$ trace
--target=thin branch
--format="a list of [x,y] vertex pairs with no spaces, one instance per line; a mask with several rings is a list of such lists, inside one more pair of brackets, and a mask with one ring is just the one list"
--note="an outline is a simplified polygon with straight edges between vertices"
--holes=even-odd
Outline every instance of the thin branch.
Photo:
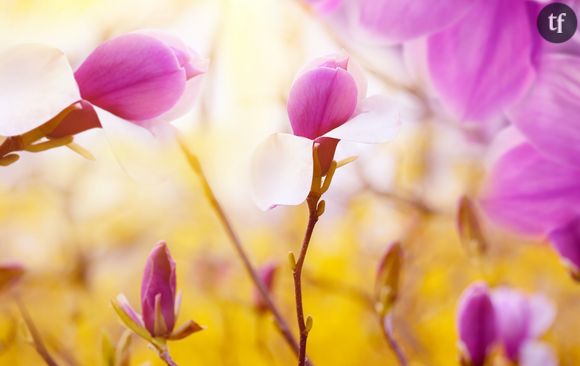
[[40,334],[35,325],[24,304],[19,298],[15,297],[15,301],[23,319],[32,338],[35,349],[40,356],[45,362],[49,366],[59,366],[49,353],[42,339]]
[[381,329],[386,340],[389,346],[395,355],[398,361],[401,366],[407,366],[407,361],[403,353],[402,349],[399,345],[394,337],[393,333],[392,320],[392,312],[383,317],[379,316],[380,326],[381,324]]
[[[191,152],[183,140],[178,135],[177,140],[180,148],[184,154],[190,167],[196,174],[200,180],[206,197],[217,215],[233,245],[236,252],[242,261],[245,269],[263,298],[267,307],[274,317],[277,326],[283,337],[296,355],[299,355],[300,348],[298,343],[292,334],[288,325],[273,300],[270,293],[251,262],[242,243],[234,229],[229,219],[214,193],[204,173],[198,158]],[[313,366],[309,361],[308,365]]]

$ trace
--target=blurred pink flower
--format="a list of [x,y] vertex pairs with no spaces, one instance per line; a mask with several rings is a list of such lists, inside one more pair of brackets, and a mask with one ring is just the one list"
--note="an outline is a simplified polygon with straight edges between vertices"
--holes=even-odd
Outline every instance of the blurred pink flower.
[[[258,269],[258,273],[260,278],[266,287],[269,293],[272,291],[278,270],[278,264],[275,262],[269,262]],[[263,297],[258,290],[254,287],[254,306],[257,311],[261,314],[267,312],[267,305]]]
[[166,34],[143,31],[122,35],[105,42],[94,50],[73,74],[64,55],[59,51],[46,46],[34,45],[19,46],[8,50],[0,56],[0,99],[4,99],[0,107],[0,135],[9,136],[16,135],[32,130],[60,114],[67,107],[76,103],[79,107],[67,116],[49,137],[59,137],[101,126],[100,120],[108,113],[127,121],[146,127],[156,120],[166,121],[181,116],[191,105],[197,84],[192,81],[206,70],[206,63],[177,38]]
[[18,282],[19,282],[25,271],[23,266],[19,263],[13,262],[6,262],[0,264],[0,293],[1,293],[9,289]]
[[180,300],[180,295],[176,293],[176,284],[175,263],[165,242],[162,241],[153,248],[147,260],[141,284],[141,299],[142,317],[132,309],[125,296],[121,295],[112,303],[115,309],[125,324],[137,334],[148,340],[156,339],[171,340],[181,339],[204,328],[190,320],[175,330],[175,321],[179,312]]
[[[355,0],[353,15],[355,30],[363,30],[364,35],[381,43],[392,44],[414,40],[424,44],[415,56],[423,60],[433,87],[445,107],[460,121],[477,122],[500,116],[504,110],[522,97],[535,78],[534,60],[540,40],[535,27],[536,12],[540,10],[533,3],[522,0],[478,0],[474,1],[444,0],[435,2],[423,0]],[[508,22],[501,14],[509,14]]]
[[312,61],[296,78],[290,90],[287,108],[289,117],[294,135],[275,133],[257,147],[252,160],[252,174],[254,198],[260,208],[267,209],[280,205],[297,205],[304,201],[309,191],[313,173],[313,145],[317,144],[319,153],[318,157],[324,175],[334,157],[337,145],[340,140],[363,143],[380,143],[393,139],[398,129],[398,119],[389,100],[379,96],[366,98],[366,81],[360,69],[347,55],[332,55]]
[[484,283],[479,282],[473,284],[462,293],[457,314],[457,323],[460,342],[460,346],[462,361],[462,365],[477,366],[483,366],[490,350],[496,338],[497,333],[496,328],[496,316],[487,285]]

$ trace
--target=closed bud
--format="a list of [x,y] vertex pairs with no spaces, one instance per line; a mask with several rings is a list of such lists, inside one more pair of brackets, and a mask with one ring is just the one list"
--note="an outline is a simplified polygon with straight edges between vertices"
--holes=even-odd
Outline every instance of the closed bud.
[[[276,275],[278,268],[278,263],[270,262],[261,267],[258,271],[259,276],[261,280],[264,284],[268,292],[271,292],[275,281]],[[254,306],[256,310],[260,313],[266,312],[268,308],[267,304],[262,295],[256,288],[254,291]]]
[[17,263],[2,263],[0,266],[0,293],[10,289],[14,285],[20,280],[24,273],[24,268],[21,264]]
[[382,316],[386,315],[394,304],[398,296],[400,279],[403,262],[403,252],[401,244],[399,242],[395,242],[388,247],[380,262],[377,274],[375,286],[375,301],[376,311]]
[[481,255],[485,253],[487,246],[487,244],[481,228],[474,204],[473,204],[472,200],[465,196],[462,196],[459,202],[457,217],[457,225],[460,241],[469,255]]

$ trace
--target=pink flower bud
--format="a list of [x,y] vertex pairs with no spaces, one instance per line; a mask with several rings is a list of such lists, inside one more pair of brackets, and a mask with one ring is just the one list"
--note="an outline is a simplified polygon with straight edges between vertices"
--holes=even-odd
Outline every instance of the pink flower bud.
[[475,283],[465,290],[460,300],[457,319],[459,337],[462,356],[462,364],[472,366],[483,366],[490,349],[496,338],[496,324],[494,307],[489,294],[488,287],[483,283]]
[[[277,263],[270,262],[260,268],[258,273],[260,278],[265,285],[268,292],[271,292],[274,284],[278,267]],[[254,291],[254,305],[256,309],[259,313],[264,313],[267,309],[267,305],[263,297],[256,288]]]
[[21,264],[17,263],[2,263],[0,266],[0,292],[7,290],[16,283],[20,280],[24,273],[24,268]]
[[378,268],[375,286],[375,305],[377,312],[383,316],[389,311],[396,301],[399,294],[399,285],[403,261],[403,250],[401,244],[397,242],[395,242],[388,247],[382,258]]
[[141,301],[143,320],[145,326],[152,336],[157,337],[169,337],[173,330],[175,323],[176,284],[175,263],[172,258],[166,243],[162,241],[153,249],[148,258],[145,268],[141,286]]
[[78,68],[75,75],[83,99],[124,119],[137,122],[151,119],[159,116],[175,106],[185,91],[187,80],[204,72],[194,64],[192,52],[186,49],[179,49],[150,34],[132,33],[114,38],[97,47]]

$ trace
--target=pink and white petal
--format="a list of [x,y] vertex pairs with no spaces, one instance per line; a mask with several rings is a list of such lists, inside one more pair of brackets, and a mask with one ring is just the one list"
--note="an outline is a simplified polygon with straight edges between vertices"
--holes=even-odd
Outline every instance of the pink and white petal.
[[110,147],[118,163],[128,176],[137,182],[149,184],[159,183],[167,179],[171,173],[171,166],[167,161],[167,154],[170,147],[158,136],[167,130],[171,130],[172,126],[168,124],[160,124],[148,125],[147,128],[129,122],[96,106],[95,109]]
[[326,133],[323,137],[329,137],[341,140],[362,143],[374,144],[387,142],[395,138],[400,128],[400,115],[397,109],[395,108],[391,99],[380,95],[376,95],[365,99],[358,107],[359,109],[356,115],[347,122],[340,126]]
[[125,313],[128,316],[138,325],[142,327],[144,326],[141,316],[133,309],[128,300],[124,294],[119,294],[116,299],[117,303],[120,307]]
[[529,296],[528,302],[531,312],[530,326],[529,330],[530,336],[535,338],[542,336],[552,324],[556,315],[556,309],[553,303],[544,296],[537,294]]
[[439,1],[411,0],[359,0],[354,22],[357,27],[366,30],[371,38],[386,44],[395,44],[410,40],[414,38],[431,34],[444,28],[455,22],[466,14],[478,1],[451,0]]
[[313,172],[313,141],[306,138],[287,134],[278,133],[272,135],[259,145],[254,152],[251,163],[251,174],[252,192],[255,203],[261,210],[267,210],[279,205],[298,205],[304,201],[310,190]]
[[577,166],[580,160],[580,106],[580,56],[556,54],[544,55],[538,74],[537,81],[524,99],[510,110],[508,114],[510,119],[538,150],[562,162]]
[[547,158],[540,153],[532,146],[526,143],[510,150],[499,159],[492,169],[482,195],[480,201],[487,214],[496,222],[525,234],[542,235],[568,221],[580,215],[580,170],[554,161]]
[[[443,103],[452,114],[461,121],[481,121],[501,114],[502,110],[518,100],[527,90],[534,78],[535,72],[532,58],[535,42],[525,1],[489,0],[477,3],[458,22],[442,31],[429,37],[427,45],[428,61],[431,80]],[[510,14],[510,21],[505,21],[499,14]]]
[[518,362],[518,366],[558,366],[558,361],[554,351],[550,346],[543,342],[535,341],[527,341],[521,348],[519,353]]
[[336,10],[343,4],[344,0],[306,0],[306,3],[310,4],[319,14],[327,14],[331,13]]
[[29,131],[43,124],[80,99],[79,91],[70,66],[63,52],[54,48],[37,44],[18,45],[0,52],[0,135],[9,136],[18,135]]

